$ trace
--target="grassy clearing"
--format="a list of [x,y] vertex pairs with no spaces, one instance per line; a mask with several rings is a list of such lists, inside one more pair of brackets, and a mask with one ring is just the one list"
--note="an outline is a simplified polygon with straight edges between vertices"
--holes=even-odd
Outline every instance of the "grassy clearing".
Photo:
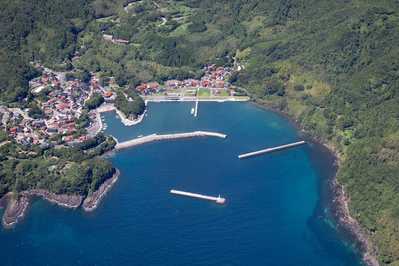
[[220,90],[220,96],[229,96],[229,91],[227,90]]
[[210,89],[200,89],[198,92],[198,97],[203,97],[210,96]]

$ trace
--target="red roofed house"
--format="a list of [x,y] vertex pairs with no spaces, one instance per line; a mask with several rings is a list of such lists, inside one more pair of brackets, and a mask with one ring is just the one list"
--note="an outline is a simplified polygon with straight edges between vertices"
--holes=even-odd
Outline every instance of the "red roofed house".
[[95,89],[99,89],[100,88],[99,85],[93,85],[92,88]]
[[145,84],[141,84],[143,85],[136,86],[136,89],[146,89],[147,87],[147,85]]
[[55,85],[59,85],[60,83],[60,81],[55,81],[54,83]]
[[73,57],[71,61],[74,62],[80,58],[79,56],[74,56],[76,57]]
[[108,92],[104,94],[104,97],[108,98],[108,97],[112,96],[113,93],[112,92]]
[[86,136],[81,136],[80,138],[79,136],[79,141],[84,141],[86,138]]
[[218,71],[220,71],[224,69],[223,67],[219,67],[215,70]]
[[73,122],[66,124],[70,127],[75,126],[75,123]]
[[9,131],[12,132],[16,132],[17,130],[17,128],[13,127],[12,128],[11,127]]
[[126,40],[116,39],[115,40],[116,43],[129,44],[130,42],[130,40]]

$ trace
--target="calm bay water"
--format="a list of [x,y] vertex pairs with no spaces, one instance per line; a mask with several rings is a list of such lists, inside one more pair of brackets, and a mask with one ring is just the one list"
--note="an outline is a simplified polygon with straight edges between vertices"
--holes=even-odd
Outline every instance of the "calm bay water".
[[[353,248],[354,243],[346,232],[336,229],[334,219],[328,219],[330,204],[332,197],[329,185],[335,173],[334,159],[326,149],[301,133],[299,127],[280,114],[251,103],[199,103],[198,118],[189,114],[195,103],[149,103],[147,117],[137,126],[125,127],[115,116],[115,111],[103,114],[109,127],[105,133],[113,135],[121,142],[143,135],[188,132],[199,130],[223,133],[228,135],[227,139],[206,137],[155,142],[119,151],[109,159],[121,172],[120,178],[94,212],[87,213],[80,208],[73,210],[63,208],[39,199],[32,200],[26,216],[12,229],[0,229],[0,264],[7,265],[22,263],[29,265],[119,265],[127,264],[140,265],[362,265],[360,253]],[[302,146],[241,160],[237,156],[245,153],[295,142],[306,139],[307,144]],[[180,190],[214,196],[220,195],[228,200],[225,205],[218,205],[210,201],[184,197],[170,194],[171,189]]]

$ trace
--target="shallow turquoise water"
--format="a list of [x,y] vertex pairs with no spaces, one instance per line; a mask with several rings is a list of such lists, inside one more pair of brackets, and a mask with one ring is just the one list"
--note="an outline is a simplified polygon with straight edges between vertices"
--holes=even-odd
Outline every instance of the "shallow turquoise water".
[[[333,214],[327,221],[332,194],[329,185],[335,173],[334,159],[324,147],[307,138],[294,123],[280,114],[251,103],[208,103],[199,103],[198,117],[193,117],[190,112],[195,103],[149,103],[148,114],[141,124],[127,128],[115,118],[115,112],[104,113],[108,127],[106,132],[123,141],[142,135],[187,132],[198,130],[217,132],[229,135],[226,139],[206,137],[155,142],[119,151],[109,159],[121,172],[119,180],[94,212],[86,213],[81,208],[69,210],[38,199],[33,200],[26,216],[13,228],[8,230],[0,229],[0,257],[3,264],[25,263],[29,265],[119,265],[123,264],[148,265],[361,265],[360,253],[353,248],[354,243],[347,232],[337,230]],[[237,155],[306,139],[306,145],[246,159],[239,160]],[[220,195],[228,200],[225,205],[218,205],[212,202],[169,194],[171,189],[180,190],[214,196]]]

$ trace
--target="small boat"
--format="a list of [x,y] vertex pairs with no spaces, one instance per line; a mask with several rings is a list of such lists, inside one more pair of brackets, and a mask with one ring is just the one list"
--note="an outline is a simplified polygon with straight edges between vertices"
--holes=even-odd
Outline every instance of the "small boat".
[[138,138],[144,137],[143,136],[143,135],[139,135]]
[[119,115],[116,115],[116,119],[120,119]]
[[195,112],[195,108],[192,108],[191,111],[192,116]]
[[144,115],[147,116],[147,114]]
[[101,121],[105,121],[105,119],[101,119]]
[[106,117],[102,115],[101,118],[105,118]]

